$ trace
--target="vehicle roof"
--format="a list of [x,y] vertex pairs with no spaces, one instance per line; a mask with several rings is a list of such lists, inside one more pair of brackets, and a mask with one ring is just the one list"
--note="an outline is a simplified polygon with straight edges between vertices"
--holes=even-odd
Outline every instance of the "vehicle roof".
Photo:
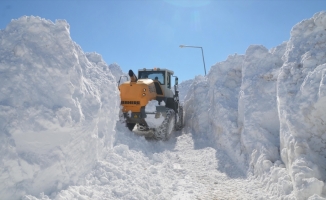
[[154,68],[148,69],[145,68],[137,70],[140,71],[166,71],[172,74],[173,76],[174,72],[173,71],[168,69],[162,68]]

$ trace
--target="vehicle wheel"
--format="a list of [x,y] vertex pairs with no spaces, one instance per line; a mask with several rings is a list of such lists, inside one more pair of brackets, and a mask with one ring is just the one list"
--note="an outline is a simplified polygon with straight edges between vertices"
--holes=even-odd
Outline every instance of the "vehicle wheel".
[[134,128],[136,124],[134,123],[127,123],[126,125],[131,132]]
[[174,110],[170,109],[169,108],[166,112],[166,116],[164,120],[160,126],[154,131],[154,138],[160,140],[168,140],[171,134],[175,127],[175,114]]

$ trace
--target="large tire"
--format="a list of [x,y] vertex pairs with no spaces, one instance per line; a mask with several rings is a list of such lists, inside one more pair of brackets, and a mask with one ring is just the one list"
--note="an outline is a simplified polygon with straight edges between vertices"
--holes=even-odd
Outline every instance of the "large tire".
[[136,124],[134,123],[127,123],[126,125],[130,131],[134,131],[133,130]]
[[156,129],[155,128],[154,134],[154,138],[158,140],[168,140],[175,127],[175,113],[173,109],[168,109],[166,112],[166,116],[164,120],[160,126]]

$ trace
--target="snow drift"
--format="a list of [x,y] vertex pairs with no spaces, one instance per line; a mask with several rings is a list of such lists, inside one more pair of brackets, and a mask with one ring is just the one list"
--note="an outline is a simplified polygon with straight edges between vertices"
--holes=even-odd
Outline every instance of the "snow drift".
[[326,67],[326,12],[316,13],[312,18],[301,22],[293,27],[289,41],[269,50],[262,46],[256,45],[250,46],[244,55],[237,55],[229,56],[227,60],[212,66],[207,77],[196,77],[193,81],[185,100],[186,114],[186,120],[193,131],[199,135],[205,135],[212,141],[212,145],[221,146],[239,163],[247,163],[243,169],[262,179],[266,183],[266,188],[274,194],[284,198],[292,194],[298,199],[306,199],[312,196],[316,197],[321,196],[325,197],[326,163],[325,137],[326,103],[324,80]]
[[70,184],[74,184],[80,176],[88,172],[100,156],[104,148],[109,147],[113,140],[115,123],[118,114],[115,108],[119,104],[116,82],[100,55],[95,53],[85,54],[78,45],[71,41],[68,22],[58,19],[55,23],[38,17],[22,17],[17,20],[13,20],[0,34],[0,158],[0,199],[17,199],[26,193],[35,195],[44,192],[49,194],[53,191],[63,188]]

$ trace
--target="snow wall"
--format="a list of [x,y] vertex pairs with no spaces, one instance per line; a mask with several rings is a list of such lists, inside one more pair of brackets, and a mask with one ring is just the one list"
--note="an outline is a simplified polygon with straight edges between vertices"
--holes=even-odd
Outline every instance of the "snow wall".
[[184,88],[189,88],[185,100],[186,121],[192,132],[200,138],[207,137],[216,146],[223,147],[234,160],[240,164],[247,163],[242,169],[261,179],[272,194],[285,198],[291,194],[298,199],[306,199],[314,197],[326,196],[325,182],[326,178],[326,124],[326,79],[326,12],[315,13],[312,19],[305,20],[294,26],[291,32],[289,41],[269,50],[259,45],[253,45],[249,47],[244,55],[230,55],[227,60],[216,64],[212,66],[207,77],[197,76],[190,87],[182,86]]
[[0,30],[0,168],[0,199],[17,199],[26,194],[38,195],[41,191],[47,194],[73,184],[82,176],[89,171],[101,156],[102,151],[106,148],[111,146],[115,133],[114,129],[118,114],[116,108],[120,105],[116,81],[98,53],[84,53],[80,47],[70,39],[69,24],[63,20],[58,20],[54,23],[38,17],[22,17],[17,20],[12,20],[5,30]]

